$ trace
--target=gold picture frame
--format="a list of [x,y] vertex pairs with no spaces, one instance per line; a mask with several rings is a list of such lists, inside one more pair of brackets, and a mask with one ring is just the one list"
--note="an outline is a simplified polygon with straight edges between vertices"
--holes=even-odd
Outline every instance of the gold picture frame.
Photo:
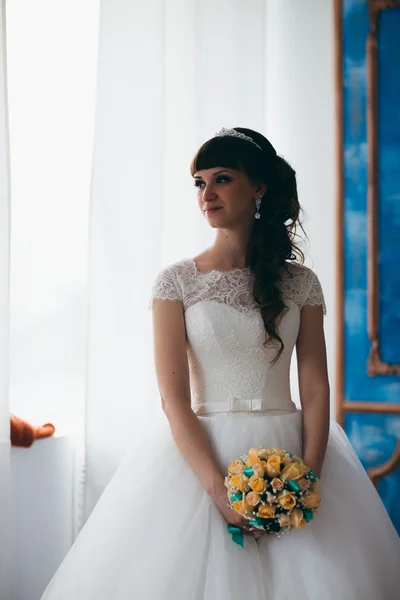
[[[344,391],[344,250],[344,162],[343,153],[344,149],[343,128],[344,113],[343,96],[343,0],[334,0],[334,34],[335,108],[336,130],[336,176],[337,186],[336,209],[336,248],[335,252],[336,272],[336,350],[335,354],[336,372],[336,394],[335,401],[337,422],[343,426],[346,413],[400,414],[400,403],[380,402],[372,402],[365,399],[354,401],[346,401]],[[372,345],[367,366],[370,375],[389,374],[397,365],[388,365],[381,360],[379,349],[378,317],[379,313],[377,252],[378,248],[377,219],[372,217],[377,213],[378,200],[377,187],[377,130],[376,126],[377,106],[376,84],[377,80],[377,34],[380,11],[400,6],[400,1],[370,0],[368,4],[370,16],[371,30],[369,40],[369,50],[371,54],[368,66],[368,82],[369,90],[367,118],[369,122],[368,142],[369,148],[368,186],[368,331]]]
[[378,107],[378,76],[377,59],[379,19],[381,12],[392,8],[400,8],[400,0],[368,0],[370,27],[367,40],[367,132],[368,158],[368,202],[367,206],[368,238],[368,333],[371,345],[367,363],[367,371],[370,376],[383,375],[400,375],[400,364],[391,364],[384,362],[381,357],[379,333],[379,278],[378,255],[379,244],[378,235],[378,207],[379,203],[378,190],[378,144],[377,125],[378,119],[377,115]]

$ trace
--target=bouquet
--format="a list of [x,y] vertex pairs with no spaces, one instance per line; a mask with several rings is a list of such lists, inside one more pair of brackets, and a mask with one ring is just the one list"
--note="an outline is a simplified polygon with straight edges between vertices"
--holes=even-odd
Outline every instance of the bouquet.
[[[319,494],[319,478],[300,458],[280,448],[249,448],[248,453],[233,461],[228,468],[228,474],[225,478],[225,485],[228,491],[228,505],[239,514],[249,519],[251,525],[266,531],[267,533],[281,535],[295,528],[303,528],[312,520],[321,502]],[[240,528],[229,524],[228,529],[234,541],[243,547],[243,533]]]

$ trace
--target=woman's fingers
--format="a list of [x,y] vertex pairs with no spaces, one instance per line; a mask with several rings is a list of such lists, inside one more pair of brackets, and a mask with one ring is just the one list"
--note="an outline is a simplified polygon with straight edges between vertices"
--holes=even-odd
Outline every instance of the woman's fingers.
[[234,512],[234,519],[230,520],[231,524],[238,526],[242,531],[244,535],[253,537],[257,536],[260,537],[266,535],[266,531],[262,529],[250,525],[249,520],[241,516]]
[[266,535],[266,531],[262,529],[249,525],[248,521],[238,526],[243,530],[244,535],[254,536],[253,537],[256,535],[261,536]]

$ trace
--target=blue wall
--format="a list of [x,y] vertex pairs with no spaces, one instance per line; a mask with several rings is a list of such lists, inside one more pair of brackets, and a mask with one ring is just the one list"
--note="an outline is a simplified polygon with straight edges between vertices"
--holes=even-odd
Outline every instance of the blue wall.
[[[387,376],[369,377],[367,371],[367,361],[370,348],[367,327],[367,115],[367,80],[366,43],[369,26],[367,0],[343,0],[343,95],[344,121],[343,125],[344,143],[344,219],[345,355],[344,392],[346,401],[367,401],[400,403],[400,376]],[[400,364],[400,8],[381,12],[379,29],[378,60],[379,95],[378,110],[379,178],[379,280],[381,357],[384,362]],[[345,429],[360,459],[366,468],[381,464],[391,457],[400,436],[400,417],[392,415],[381,415],[350,413],[345,417]],[[381,481],[379,491],[396,527],[400,533],[400,503],[394,499],[400,497],[400,470]]]

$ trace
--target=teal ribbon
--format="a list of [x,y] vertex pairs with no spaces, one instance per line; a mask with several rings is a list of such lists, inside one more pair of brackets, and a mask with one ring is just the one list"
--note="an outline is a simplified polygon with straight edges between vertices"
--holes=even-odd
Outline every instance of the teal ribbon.
[[310,470],[308,474],[309,480],[310,478],[312,482],[316,482],[319,478],[314,472],[313,470]]
[[249,467],[243,469],[243,472],[246,476],[251,477],[254,473],[254,472],[253,468]]
[[232,536],[232,540],[243,548],[244,544],[244,535],[241,529],[238,527],[231,524],[228,524],[228,531]]
[[305,519],[307,523],[311,521],[313,519],[314,515],[312,511],[308,509],[303,509],[303,511],[304,519]]
[[301,487],[296,481],[290,480],[287,485],[287,486],[291,491],[295,492],[299,492],[301,489]]
[[260,528],[265,529],[264,526],[264,520],[260,518],[256,518],[252,520],[249,521],[250,525]]
[[229,495],[232,502],[235,502],[242,499],[242,493],[240,492],[238,492],[234,494]]

